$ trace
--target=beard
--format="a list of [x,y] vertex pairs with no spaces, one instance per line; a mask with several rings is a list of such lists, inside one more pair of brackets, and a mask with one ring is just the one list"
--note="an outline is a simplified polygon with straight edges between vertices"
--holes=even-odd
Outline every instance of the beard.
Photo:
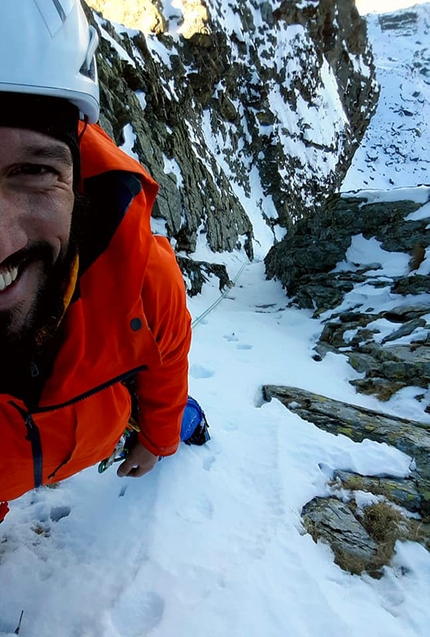
[[83,219],[87,209],[87,201],[80,195],[76,195],[68,245],[64,252],[55,259],[54,248],[48,242],[40,241],[29,244],[10,258],[8,265],[23,268],[34,264],[39,267],[38,285],[34,292],[34,301],[24,317],[20,305],[6,311],[0,311],[0,392],[6,392],[18,396],[24,391],[26,380],[31,374],[30,367],[36,357],[43,353],[58,331],[59,324],[65,311],[64,296],[78,252],[78,245]]

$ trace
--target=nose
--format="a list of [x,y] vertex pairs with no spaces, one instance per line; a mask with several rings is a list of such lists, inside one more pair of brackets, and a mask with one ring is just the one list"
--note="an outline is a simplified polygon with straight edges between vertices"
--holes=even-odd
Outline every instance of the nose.
[[0,266],[7,259],[27,245],[28,239],[25,227],[24,215],[16,201],[11,200],[7,193],[6,194],[0,185]]

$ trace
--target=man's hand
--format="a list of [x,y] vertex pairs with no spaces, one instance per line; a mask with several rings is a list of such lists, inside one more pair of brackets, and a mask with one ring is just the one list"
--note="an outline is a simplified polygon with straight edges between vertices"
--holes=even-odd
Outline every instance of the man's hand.
[[158,457],[145,448],[138,440],[131,449],[127,458],[119,467],[116,474],[120,477],[140,477],[152,470],[158,461]]

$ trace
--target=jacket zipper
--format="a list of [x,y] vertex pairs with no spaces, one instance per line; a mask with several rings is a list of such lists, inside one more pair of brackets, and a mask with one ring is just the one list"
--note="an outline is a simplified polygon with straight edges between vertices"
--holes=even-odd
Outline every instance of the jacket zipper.
[[33,465],[34,483],[36,489],[42,485],[42,450],[40,434],[39,430],[33,420],[31,414],[28,414],[25,418],[25,425],[26,425],[28,434],[27,438],[31,443],[33,459]]
[[33,415],[44,413],[48,413],[71,406],[93,396],[118,383],[127,380],[147,367],[142,365],[109,381],[70,400],[60,404],[47,407],[29,412],[22,410],[13,400],[9,403],[16,408],[22,415],[28,432],[27,439],[31,444],[33,460],[34,488],[41,487],[43,480],[43,475],[42,471],[43,465],[43,454],[39,429],[33,419]]
[[146,369],[146,365],[142,365],[111,380],[70,400],[60,404],[33,410],[32,409],[32,414],[37,415],[35,414],[47,413],[71,406],[84,400],[120,382],[127,380],[138,373]]

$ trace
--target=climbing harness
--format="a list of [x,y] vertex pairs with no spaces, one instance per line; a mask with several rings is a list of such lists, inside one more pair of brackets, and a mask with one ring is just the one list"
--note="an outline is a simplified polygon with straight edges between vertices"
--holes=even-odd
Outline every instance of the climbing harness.
[[140,430],[136,422],[133,418],[130,418],[128,425],[116,445],[112,454],[107,458],[101,461],[98,466],[98,472],[101,473],[105,472],[111,465],[117,462],[125,460],[135,442],[137,435]]

